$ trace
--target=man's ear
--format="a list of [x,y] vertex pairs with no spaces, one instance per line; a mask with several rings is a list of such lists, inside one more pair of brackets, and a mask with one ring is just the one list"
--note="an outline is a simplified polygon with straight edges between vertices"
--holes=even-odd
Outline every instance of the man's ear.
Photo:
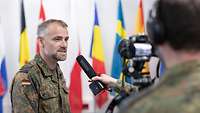
[[37,39],[39,44],[39,48],[40,47],[44,48],[44,41],[42,37],[38,37]]

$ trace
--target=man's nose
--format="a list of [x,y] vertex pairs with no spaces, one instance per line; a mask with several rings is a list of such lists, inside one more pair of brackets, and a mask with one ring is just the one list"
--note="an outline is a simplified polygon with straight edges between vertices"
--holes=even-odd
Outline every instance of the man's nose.
[[62,45],[61,43],[62,47],[67,47],[68,41],[64,40],[62,40]]

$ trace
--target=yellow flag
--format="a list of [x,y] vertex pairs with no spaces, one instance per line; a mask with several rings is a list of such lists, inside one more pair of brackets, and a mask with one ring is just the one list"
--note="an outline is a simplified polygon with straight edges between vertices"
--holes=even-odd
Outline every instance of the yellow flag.
[[23,2],[22,0],[21,9],[21,29],[20,44],[20,54],[19,58],[20,66],[21,67],[29,61],[30,61],[30,50],[28,38],[27,34],[26,25],[25,18],[24,7]]

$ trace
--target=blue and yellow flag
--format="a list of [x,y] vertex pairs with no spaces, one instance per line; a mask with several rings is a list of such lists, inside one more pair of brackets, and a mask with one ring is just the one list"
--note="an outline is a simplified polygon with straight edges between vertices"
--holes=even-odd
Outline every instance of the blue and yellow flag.
[[126,34],[124,22],[123,16],[122,5],[121,0],[117,1],[119,2],[118,5],[118,16],[117,25],[117,29],[115,43],[113,56],[112,67],[111,75],[115,78],[118,79],[120,78],[120,75],[122,71],[122,61],[120,55],[118,51],[118,47],[121,39],[125,38]]
[[29,61],[30,61],[30,50],[28,38],[27,33],[26,27],[25,16],[24,7],[23,0],[22,0],[21,9],[21,29],[20,44],[20,52],[19,59],[20,67],[21,67]]

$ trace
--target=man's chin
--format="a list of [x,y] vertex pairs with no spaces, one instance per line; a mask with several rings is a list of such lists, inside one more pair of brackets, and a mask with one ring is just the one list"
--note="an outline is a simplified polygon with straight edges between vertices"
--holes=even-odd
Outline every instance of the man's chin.
[[65,61],[67,57],[66,55],[59,55],[58,57],[58,55],[55,57],[57,61]]
[[59,59],[59,61],[65,61],[66,59],[67,58],[63,59]]
[[65,56],[61,57],[58,57],[58,61],[65,61],[67,57]]

